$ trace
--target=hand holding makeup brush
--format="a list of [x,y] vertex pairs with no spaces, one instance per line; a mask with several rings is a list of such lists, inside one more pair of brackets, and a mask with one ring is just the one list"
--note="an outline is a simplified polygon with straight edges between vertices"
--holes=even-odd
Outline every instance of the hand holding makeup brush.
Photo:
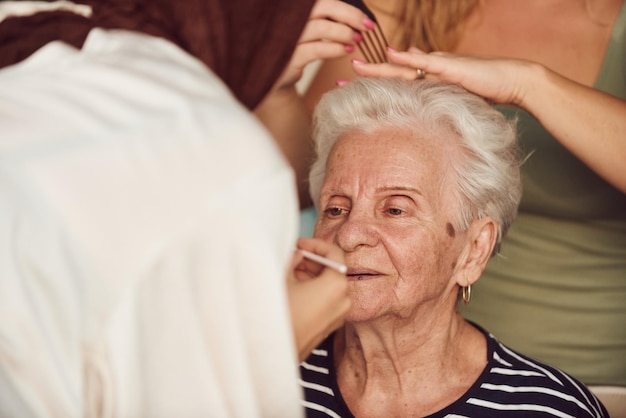
[[[318,344],[331,332],[343,324],[344,318],[350,308],[350,300],[348,296],[348,282],[344,273],[340,273],[335,266],[344,266],[344,258],[342,250],[338,247],[318,239],[303,238],[298,241],[297,248],[321,257],[313,260],[308,256],[304,256],[301,251],[295,251],[287,279],[287,287],[295,339],[300,361],[307,357],[311,350]],[[330,263],[322,260],[330,260]]]

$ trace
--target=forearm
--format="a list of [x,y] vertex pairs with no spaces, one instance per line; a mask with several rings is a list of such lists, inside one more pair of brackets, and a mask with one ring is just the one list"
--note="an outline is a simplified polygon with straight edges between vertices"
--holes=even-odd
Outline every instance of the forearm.
[[539,65],[530,65],[528,69],[528,81],[522,84],[528,87],[521,94],[518,104],[535,116],[546,129],[577,157],[608,182],[626,194],[626,101],[597,90],[581,85],[559,75]]
[[296,173],[299,198],[301,209],[311,205],[308,189],[308,172],[313,153],[311,134],[311,116],[295,88],[279,90],[269,95],[255,110],[255,114],[271,133],[274,137],[283,153]]
[[619,190],[626,193],[626,109],[626,101],[570,80],[538,64],[527,61],[463,56],[448,54],[428,54],[415,49],[406,52],[390,51],[387,55],[396,66],[359,64],[354,66],[356,73],[366,76],[400,77],[414,81],[416,68],[425,70],[428,77],[462,85],[468,90],[499,103],[511,103],[523,108],[535,116],[546,129],[565,147],[599,175]]

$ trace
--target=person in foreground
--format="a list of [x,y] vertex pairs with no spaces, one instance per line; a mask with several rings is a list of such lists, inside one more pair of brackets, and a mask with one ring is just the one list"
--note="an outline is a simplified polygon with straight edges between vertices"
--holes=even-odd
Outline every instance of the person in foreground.
[[0,2],[0,363],[0,416],[9,418],[82,417],[301,417],[298,361],[341,322],[350,305],[345,275],[304,260],[296,246],[343,263],[342,250],[319,240],[296,240],[298,207],[293,173],[273,140],[250,113],[277,80],[289,60],[314,1],[243,1],[80,0],[72,2]]
[[308,417],[324,417],[525,416],[607,417],[606,409],[582,383],[563,372],[510,349],[477,324],[466,321],[457,310],[458,302],[471,303],[471,287],[480,277],[490,257],[497,253],[502,239],[514,219],[521,196],[520,153],[517,147],[515,121],[508,120],[481,98],[455,85],[434,82],[359,78],[323,96],[314,113],[316,159],[310,171],[310,191],[319,213],[313,234],[344,249],[352,306],[343,327],[330,335],[300,366]]

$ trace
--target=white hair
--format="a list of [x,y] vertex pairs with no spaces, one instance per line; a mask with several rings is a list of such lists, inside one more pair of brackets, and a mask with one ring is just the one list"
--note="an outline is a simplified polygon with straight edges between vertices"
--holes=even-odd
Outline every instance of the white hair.
[[[382,127],[396,127],[402,129],[426,131],[428,135],[434,133],[448,133],[447,137],[456,136],[459,152],[449,154],[452,179],[459,204],[454,227],[465,231],[475,219],[490,217],[498,223],[498,235],[494,253],[498,251],[502,239],[516,215],[521,196],[520,155],[517,140],[515,120],[508,120],[482,98],[458,86],[425,80],[419,81],[407,81],[396,79],[359,78],[324,95],[315,109],[313,136],[315,144],[316,157],[309,174],[310,191],[314,204],[318,206],[328,156],[334,144],[341,135],[351,130],[372,131]],[[432,135],[435,141],[439,135]]]

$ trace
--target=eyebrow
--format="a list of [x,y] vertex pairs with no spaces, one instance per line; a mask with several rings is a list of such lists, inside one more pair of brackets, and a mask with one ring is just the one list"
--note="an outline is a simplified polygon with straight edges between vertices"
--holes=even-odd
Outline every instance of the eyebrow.
[[376,189],[377,192],[388,192],[403,191],[412,192],[418,195],[422,196],[423,194],[421,191],[413,187],[403,186],[384,186]]
[[[414,193],[422,198],[424,196],[422,192],[418,189],[414,187],[406,186],[382,186],[377,188],[376,189],[376,193],[393,192],[410,192]],[[326,193],[322,192],[319,196],[324,196],[343,195],[343,193],[340,189],[332,188],[334,189],[327,190]]]

